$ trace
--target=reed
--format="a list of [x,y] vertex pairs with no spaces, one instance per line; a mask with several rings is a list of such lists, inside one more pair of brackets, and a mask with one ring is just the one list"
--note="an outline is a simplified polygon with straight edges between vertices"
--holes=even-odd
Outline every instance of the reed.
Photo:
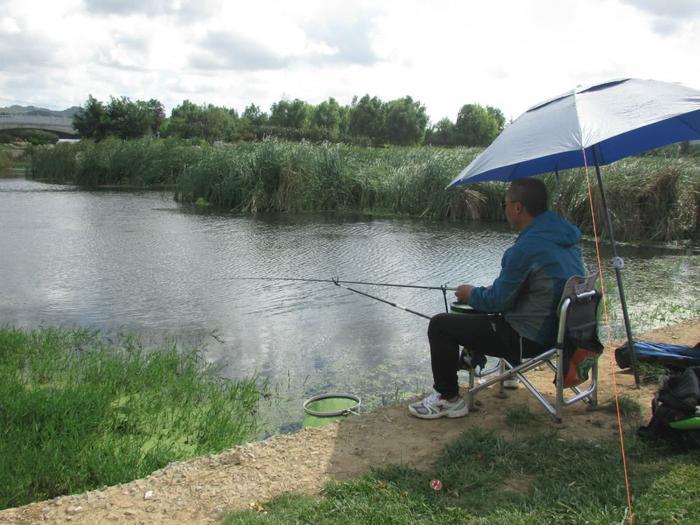
[[203,152],[203,147],[193,142],[174,139],[145,139],[126,141],[111,138],[98,143],[86,140],[76,144],[59,144],[53,147],[36,147],[31,150],[32,165],[31,176],[36,179],[59,183],[72,183],[84,189],[93,189],[103,186],[122,186],[146,188],[173,186],[178,178],[189,164],[198,162]]
[[1,145],[0,148],[0,178],[5,177],[9,177],[11,172],[10,168],[11,166],[9,155]]
[[[664,158],[657,156],[644,156],[624,159],[601,169],[616,240],[643,240],[657,242],[700,239],[700,166],[694,157]],[[594,169],[567,170],[558,183],[551,173],[545,179],[555,200],[555,207],[567,215],[586,233],[593,233],[593,227],[588,185],[590,183],[599,235],[604,238],[608,237],[604,212]]]
[[[72,182],[83,188],[94,188],[106,185],[149,187],[175,186],[175,199],[184,203],[207,203],[224,210],[251,213],[272,211],[293,212],[354,212],[459,221],[489,220],[504,221],[501,205],[507,184],[493,182],[471,184],[445,191],[445,187],[480,151],[472,148],[401,147],[369,148],[344,144],[292,142],[269,138],[256,143],[210,144],[174,139],[106,140],[96,144],[88,140],[77,145],[34,149],[32,177],[58,182]],[[680,156],[675,148],[657,154],[631,158],[603,167],[603,176],[617,240],[641,239],[662,242],[700,239],[700,168],[695,155]],[[594,231],[587,189],[590,180],[600,236],[606,237],[605,219],[593,169],[574,169],[563,172],[559,178],[547,173],[543,178],[553,197],[553,205],[589,234]]]
[[174,343],[148,350],[133,338],[127,337],[114,344],[107,344],[94,332],[47,329],[32,332],[5,327],[0,332],[0,509],[57,496],[125,482],[142,477],[174,461],[205,454],[216,453],[254,438],[257,430],[255,415],[260,394],[253,379],[231,382],[219,379],[211,368],[205,366],[196,350],[180,350]]

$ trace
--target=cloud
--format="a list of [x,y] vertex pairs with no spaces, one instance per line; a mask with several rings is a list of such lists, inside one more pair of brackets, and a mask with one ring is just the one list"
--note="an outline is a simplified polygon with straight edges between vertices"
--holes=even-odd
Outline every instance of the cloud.
[[622,0],[623,2],[651,15],[654,17],[652,24],[654,32],[662,36],[668,36],[674,33],[686,22],[694,18],[700,18],[700,3],[696,0],[666,0],[662,2],[657,0]]
[[83,0],[87,12],[98,15],[115,15],[120,16],[143,15],[150,17],[163,16],[177,16],[181,21],[186,22],[207,17],[221,2],[217,0],[182,1],[176,0]]
[[329,63],[371,65],[377,62],[378,58],[372,47],[371,37],[373,29],[372,13],[367,12],[355,15],[337,16],[324,20],[320,20],[305,27],[310,37],[323,43],[330,47],[334,52],[324,57],[323,61]]
[[21,32],[16,20],[11,17],[4,17],[0,19],[0,34],[15,34]]
[[646,11],[655,15],[673,18],[681,20],[696,16],[700,16],[700,3],[696,0],[665,0],[662,2],[658,0],[623,0],[623,2],[634,6],[644,11]]
[[57,65],[56,46],[52,43],[35,35],[28,35],[24,33],[12,33],[4,35],[0,42],[0,71],[22,70],[40,67]]
[[287,38],[279,38],[271,42],[260,40],[258,35],[263,34],[241,30],[222,30],[212,31],[199,41],[196,50],[191,53],[189,64],[196,69],[250,71],[277,70],[289,67],[300,66],[320,67],[338,65],[352,65],[371,66],[379,60],[372,48],[371,38],[372,28],[372,21],[368,13],[361,16],[335,16],[328,19],[286,24],[275,28]]
[[176,11],[174,3],[168,0],[85,0],[84,3],[86,8],[89,13],[100,15],[119,15],[126,16],[136,14],[143,14],[149,16],[154,16],[172,14]]
[[251,38],[240,35],[220,31],[209,33],[200,43],[199,49],[192,54],[190,65],[197,69],[220,69],[247,70],[282,69],[288,65],[288,60]]
[[114,45],[138,52],[143,52],[147,51],[149,42],[148,37],[141,35],[135,35],[118,33],[114,35]]
[[128,71],[135,71],[144,72],[149,71],[148,64],[148,56],[149,42],[147,38],[137,35],[115,33],[106,38],[106,42],[96,48],[93,58],[98,65],[115,68]]

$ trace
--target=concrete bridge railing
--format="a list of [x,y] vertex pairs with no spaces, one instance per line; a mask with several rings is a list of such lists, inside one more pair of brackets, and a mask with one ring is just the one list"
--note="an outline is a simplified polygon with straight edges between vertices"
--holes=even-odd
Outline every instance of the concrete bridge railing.
[[78,132],[72,126],[72,117],[34,115],[12,114],[0,114],[0,130],[7,129],[38,129],[62,133],[70,135],[78,135]]

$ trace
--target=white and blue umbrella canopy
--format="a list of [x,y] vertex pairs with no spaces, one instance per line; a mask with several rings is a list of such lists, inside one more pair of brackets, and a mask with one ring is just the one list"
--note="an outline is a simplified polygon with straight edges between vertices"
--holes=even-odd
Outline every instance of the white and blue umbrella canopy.
[[655,148],[685,140],[700,140],[700,91],[677,84],[650,80],[622,79],[587,87],[578,87],[570,92],[535,105],[506,127],[502,133],[449,184],[448,188],[466,183],[490,180],[507,181],[548,172],[597,164],[602,165]]

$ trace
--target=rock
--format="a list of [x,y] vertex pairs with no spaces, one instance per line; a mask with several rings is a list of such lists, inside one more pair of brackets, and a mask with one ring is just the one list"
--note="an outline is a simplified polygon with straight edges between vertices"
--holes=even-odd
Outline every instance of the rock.
[[144,496],[144,500],[148,500],[153,498],[154,496],[154,492],[153,490],[149,490],[145,492]]

